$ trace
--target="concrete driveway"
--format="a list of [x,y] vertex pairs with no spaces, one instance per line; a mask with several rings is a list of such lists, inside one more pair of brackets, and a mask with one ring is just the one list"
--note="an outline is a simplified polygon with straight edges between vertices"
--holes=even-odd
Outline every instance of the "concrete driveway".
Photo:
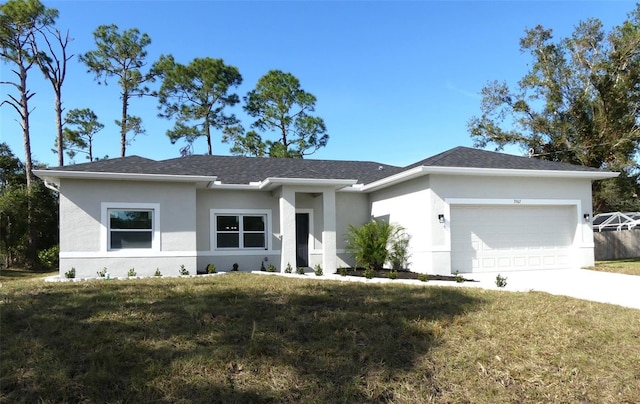
[[[640,276],[628,275],[595,271],[584,269],[572,269],[570,270],[553,270],[504,272],[500,274],[507,279],[507,286],[503,288],[498,288],[495,283],[497,272],[475,274],[465,274],[465,278],[478,280],[472,285],[489,289],[500,289],[511,291],[541,291],[556,295],[561,295],[598,302],[609,303],[631,308],[640,309]],[[463,283],[469,287],[473,283]]]

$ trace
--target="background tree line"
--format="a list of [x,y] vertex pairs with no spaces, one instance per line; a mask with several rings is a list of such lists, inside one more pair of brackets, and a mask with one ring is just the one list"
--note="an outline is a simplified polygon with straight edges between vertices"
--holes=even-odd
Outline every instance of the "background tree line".
[[530,70],[514,87],[500,81],[492,82],[482,89],[481,116],[470,119],[468,127],[476,148],[494,145],[498,150],[510,144],[520,146],[537,158],[617,171],[621,173],[618,178],[593,183],[594,212],[621,211],[636,211],[640,210],[640,94],[640,3],[635,8],[623,23],[606,33],[600,20],[590,19],[579,23],[570,37],[554,39],[552,30],[541,26],[526,30],[520,41],[520,50],[531,57]]
[[[607,33],[598,19],[578,23],[571,37],[554,40],[552,30],[539,26],[525,31],[519,47],[532,58],[530,71],[513,87],[496,80],[482,89],[481,115],[468,121],[469,131],[476,147],[519,145],[534,157],[620,171],[620,178],[594,183],[594,211],[623,210],[640,210],[637,196],[640,191],[639,142],[640,136],[640,5],[636,5],[624,22]],[[133,100],[140,97],[156,97],[160,117],[172,120],[175,125],[166,134],[171,142],[186,141],[181,154],[191,154],[194,140],[204,136],[208,146],[207,154],[212,154],[211,140],[216,130],[234,155],[302,158],[327,145],[329,136],[323,120],[313,114],[317,98],[302,89],[299,80],[289,72],[269,70],[242,99],[234,90],[243,82],[238,67],[227,65],[221,58],[201,57],[182,64],[169,53],[152,62],[147,60],[147,50],[152,38],[135,28],[121,30],[115,25],[101,25],[94,32],[95,48],[77,56],[101,86],[114,80],[119,89],[122,113],[115,121],[119,128],[120,155],[125,156],[127,147],[144,129],[142,118],[132,113]],[[10,0],[0,5],[0,58],[10,69],[11,75],[3,75],[1,84],[10,91],[3,91],[2,106],[15,110],[23,133],[25,191],[31,196],[40,185],[34,178],[29,127],[29,102],[35,94],[30,91],[29,82],[33,71],[39,71],[52,85],[56,118],[55,150],[60,166],[64,165],[64,154],[71,158],[84,153],[90,161],[96,159],[92,141],[104,126],[89,108],[72,109],[64,113],[63,94],[67,63],[75,56],[69,52],[70,35],[55,26],[58,10],[47,7],[38,0]],[[36,266],[38,246],[34,197],[26,198],[26,265]],[[230,110],[242,101],[243,109],[253,120],[246,129]]]
[[[236,67],[225,64],[223,60],[206,57],[193,59],[189,64],[180,64],[170,55],[163,55],[149,66],[146,50],[152,39],[136,28],[121,30],[115,25],[101,25],[94,31],[95,49],[77,56],[99,84],[107,85],[110,80],[115,80],[119,89],[122,114],[115,122],[119,128],[120,156],[125,157],[127,146],[144,130],[142,118],[131,114],[131,102],[138,97],[149,96],[158,98],[159,117],[174,120],[174,127],[165,133],[173,144],[183,139],[188,145],[180,150],[183,155],[191,154],[193,142],[200,137],[206,137],[209,155],[213,152],[211,145],[212,130],[220,130],[223,141],[232,144],[231,153],[264,157],[304,157],[325,146],[329,137],[323,119],[312,115],[317,98],[302,89],[297,78],[290,73],[272,70],[260,79],[256,88],[243,97],[245,111],[255,119],[247,132],[234,114],[227,110],[240,102],[240,97],[232,91],[242,83],[242,76]],[[9,91],[3,92],[2,106],[15,110],[23,134],[24,162],[17,160],[6,144],[1,151],[12,164],[2,167],[8,172],[21,171],[24,176],[14,176],[12,182],[3,183],[0,197],[10,200],[16,187],[15,178],[24,178],[24,204],[10,203],[0,213],[3,243],[0,248],[8,264],[19,264],[35,268],[42,263],[36,254],[49,245],[37,232],[43,217],[37,216],[39,192],[52,192],[33,176],[30,125],[30,101],[34,95],[29,86],[32,71],[39,70],[51,84],[55,95],[56,128],[55,149],[59,166],[63,166],[65,154],[71,158],[84,153],[90,162],[97,158],[93,146],[94,137],[105,127],[90,108],[71,109],[64,114],[62,95],[68,62],[75,56],[67,50],[71,40],[68,31],[62,32],[54,25],[59,11],[47,7],[38,0],[10,0],[0,6],[0,57],[12,74],[0,81]],[[9,238],[16,230],[15,223],[24,218],[25,237]],[[57,206],[46,214],[57,218]],[[18,248],[13,242],[19,239],[24,248]],[[265,137],[272,133],[276,137],[272,140]],[[156,90],[149,87],[159,81]]]

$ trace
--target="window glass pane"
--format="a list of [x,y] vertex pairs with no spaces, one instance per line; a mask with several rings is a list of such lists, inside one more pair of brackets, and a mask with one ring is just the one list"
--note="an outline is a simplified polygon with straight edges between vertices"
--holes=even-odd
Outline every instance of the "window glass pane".
[[265,238],[264,233],[244,233],[243,238],[245,248],[254,248],[258,247],[263,248],[265,247]]
[[264,216],[243,216],[243,231],[264,231],[265,227],[264,222]]
[[152,246],[152,232],[148,231],[111,231],[111,242],[110,249],[151,248]]
[[239,216],[216,216],[216,221],[217,231],[239,231]]
[[109,210],[110,222],[110,229],[152,229],[152,211],[150,210],[141,211],[125,210]]
[[239,233],[218,233],[217,236],[217,244],[216,244],[218,248],[239,248]]

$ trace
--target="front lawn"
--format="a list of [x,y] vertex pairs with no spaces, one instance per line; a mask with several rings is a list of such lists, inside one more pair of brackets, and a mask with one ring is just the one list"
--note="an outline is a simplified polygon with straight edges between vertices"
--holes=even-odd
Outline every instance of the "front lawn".
[[598,271],[611,272],[632,275],[640,275],[640,258],[633,258],[629,259],[625,259],[606,261],[597,261],[595,267],[589,268],[590,269]]
[[428,402],[635,402],[640,395],[640,311],[535,292],[521,293],[428,285],[362,284],[239,273],[207,278],[91,281],[52,284],[31,280],[4,280],[0,289],[0,402],[204,402],[285,402],[386,402],[405,403]]
[[0,283],[9,281],[22,280],[39,280],[42,278],[49,276],[54,276],[59,274],[59,271],[51,272],[40,272],[19,268],[0,268]]

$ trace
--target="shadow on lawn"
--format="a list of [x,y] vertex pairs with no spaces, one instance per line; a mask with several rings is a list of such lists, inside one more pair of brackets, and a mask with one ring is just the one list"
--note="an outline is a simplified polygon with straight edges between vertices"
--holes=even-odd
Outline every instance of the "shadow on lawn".
[[[0,367],[1,401],[102,402],[172,402],[184,400],[191,402],[357,402],[393,400],[393,391],[383,387],[400,378],[440,342],[440,332],[458,316],[475,309],[483,302],[457,288],[409,287],[391,285],[359,285],[264,277],[257,275],[235,274],[231,276],[183,282],[90,282],[83,284],[55,285],[7,297],[2,305],[0,334],[3,342]],[[439,387],[426,371],[416,383],[429,384],[434,397],[438,395]],[[238,279],[247,285],[239,287]]]
[[47,271],[37,271],[18,268],[6,268],[2,267],[4,268],[0,268],[0,282],[5,281],[25,279],[33,278],[34,276],[38,276],[43,277],[52,274],[56,274],[55,272]]

